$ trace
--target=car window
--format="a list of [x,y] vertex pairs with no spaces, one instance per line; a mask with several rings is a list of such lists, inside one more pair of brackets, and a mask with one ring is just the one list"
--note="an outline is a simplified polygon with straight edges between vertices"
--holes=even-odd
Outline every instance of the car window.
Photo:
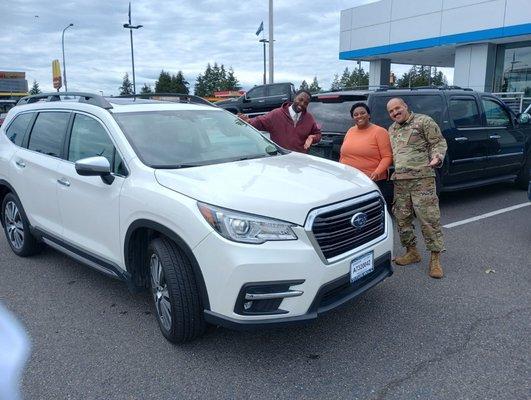
[[486,118],[487,126],[496,127],[506,127],[511,125],[511,121],[510,117],[508,113],[500,104],[493,100],[483,98],[482,101],[485,112]]
[[40,112],[32,129],[29,140],[28,149],[45,154],[57,157],[61,157],[64,140],[70,116],[70,113],[64,112]]
[[340,102],[332,101],[321,101],[312,99],[312,100],[308,106],[308,112],[311,113],[323,132],[346,133],[349,128],[353,126],[353,121],[350,114],[350,110],[351,106],[360,100],[352,101],[344,101]]
[[252,89],[248,92],[247,93],[246,97],[249,99],[252,99],[264,97],[266,96],[265,91],[266,90],[265,86],[261,86]]
[[[400,96],[408,104],[409,110],[418,113],[427,115],[434,119],[437,124],[441,127],[443,104],[443,98],[439,95],[406,95]],[[370,106],[371,108],[371,121],[387,129],[393,122],[390,118],[387,109],[387,102],[392,98],[397,96],[374,96],[371,100]]]
[[146,165],[156,168],[175,168],[185,166],[205,165],[249,158],[267,157],[275,147],[253,128],[232,114],[215,110],[169,110],[160,111],[117,113],[113,115],[139,157]]
[[289,91],[289,87],[286,85],[273,85],[269,87],[269,96],[281,96],[287,94]]
[[458,128],[467,127],[478,127],[482,125],[479,111],[475,97],[461,97],[459,98],[451,98],[449,104],[449,110],[450,118],[454,121],[454,126]]
[[17,115],[6,131],[6,135],[9,139],[13,143],[18,146],[21,146],[24,139],[25,133],[31,120],[33,119],[34,113],[24,113],[24,114]]
[[88,157],[101,156],[107,158],[111,166],[114,164],[114,158],[115,148],[106,131],[103,127],[100,122],[88,116],[80,114],[76,114],[72,127],[68,155],[68,160],[74,162]]

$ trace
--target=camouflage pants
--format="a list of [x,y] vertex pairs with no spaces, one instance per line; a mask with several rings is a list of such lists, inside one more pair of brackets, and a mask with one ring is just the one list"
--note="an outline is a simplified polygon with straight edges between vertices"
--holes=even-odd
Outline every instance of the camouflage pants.
[[439,202],[436,193],[435,178],[420,178],[416,179],[394,180],[394,190],[393,213],[396,219],[398,231],[402,246],[407,247],[416,246],[416,237],[414,231],[413,220],[416,215],[420,223],[422,232],[426,243],[426,246],[429,251],[442,251],[444,246],[440,220]]

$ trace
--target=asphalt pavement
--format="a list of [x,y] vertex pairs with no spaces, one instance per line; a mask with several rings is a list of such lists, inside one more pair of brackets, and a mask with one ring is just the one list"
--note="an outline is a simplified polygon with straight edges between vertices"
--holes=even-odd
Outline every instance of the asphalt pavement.
[[[22,388],[25,399],[178,399],[199,398],[234,399],[260,398],[305,399],[529,399],[531,395],[531,305],[530,279],[531,261],[531,206],[518,209],[444,230],[447,251],[441,256],[446,275],[441,281],[427,277],[428,252],[424,251],[422,264],[395,268],[394,275],[356,300],[308,325],[298,327],[254,332],[240,332],[217,328],[195,342],[178,346],[169,344],[159,332],[148,294],[130,294],[124,284],[106,277],[49,248],[37,256],[25,259],[16,257],[9,249],[4,236],[0,235],[0,301],[20,319],[32,341],[31,357],[24,373]],[[441,195],[442,224],[447,224],[526,202],[526,193],[507,183],[493,186]],[[399,251],[399,241],[395,237],[395,250]]]

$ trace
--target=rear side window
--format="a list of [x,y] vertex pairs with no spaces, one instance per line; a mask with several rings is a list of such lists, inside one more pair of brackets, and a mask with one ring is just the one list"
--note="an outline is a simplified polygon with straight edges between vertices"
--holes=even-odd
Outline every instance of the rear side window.
[[342,133],[343,134],[347,132],[354,124],[350,114],[350,109],[352,105],[358,102],[366,102],[366,96],[340,96],[330,95],[332,96],[323,95],[321,96],[312,97],[312,99],[308,106],[308,112],[311,113],[319,126],[322,132]]
[[286,95],[288,94],[290,90],[289,85],[273,85],[269,87],[269,96],[279,96]]
[[443,104],[443,100],[441,96],[437,95],[406,95],[404,96],[374,96],[371,100],[370,106],[371,110],[371,121],[387,129],[393,122],[390,118],[387,111],[387,102],[394,97],[401,97],[408,105],[409,110],[413,112],[430,116],[441,127]]
[[266,96],[265,90],[266,90],[265,86],[260,86],[262,87],[257,87],[252,89],[248,92],[246,97],[249,99],[252,99],[264,97]]
[[477,127],[482,126],[481,119],[476,101],[472,96],[468,98],[451,98],[449,104],[449,111],[450,117],[453,121],[456,128],[473,127]]
[[6,132],[7,137],[17,146],[21,146],[24,139],[25,133],[31,120],[33,119],[34,113],[24,113],[26,114],[21,114],[16,117],[10,125]]
[[61,157],[63,145],[69,120],[70,114],[66,112],[41,112],[38,116],[32,130],[29,141],[28,149],[55,157]]

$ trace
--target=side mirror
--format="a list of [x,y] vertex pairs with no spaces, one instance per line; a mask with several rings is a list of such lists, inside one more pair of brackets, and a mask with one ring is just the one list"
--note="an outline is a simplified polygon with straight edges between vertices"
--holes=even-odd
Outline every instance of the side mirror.
[[517,116],[517,122],[520,124],[526,124],[530,123],[531,119],[531,115],[526,113],[522,113]]
[[111,169],[109,161],[105,157],[99,156],[94,157],[90,157],[78,160],[75,164],[75,168],[77,173],[82,176],[100,176],[105,183],[110,184],[114,181],[114,177],[111,173]]

